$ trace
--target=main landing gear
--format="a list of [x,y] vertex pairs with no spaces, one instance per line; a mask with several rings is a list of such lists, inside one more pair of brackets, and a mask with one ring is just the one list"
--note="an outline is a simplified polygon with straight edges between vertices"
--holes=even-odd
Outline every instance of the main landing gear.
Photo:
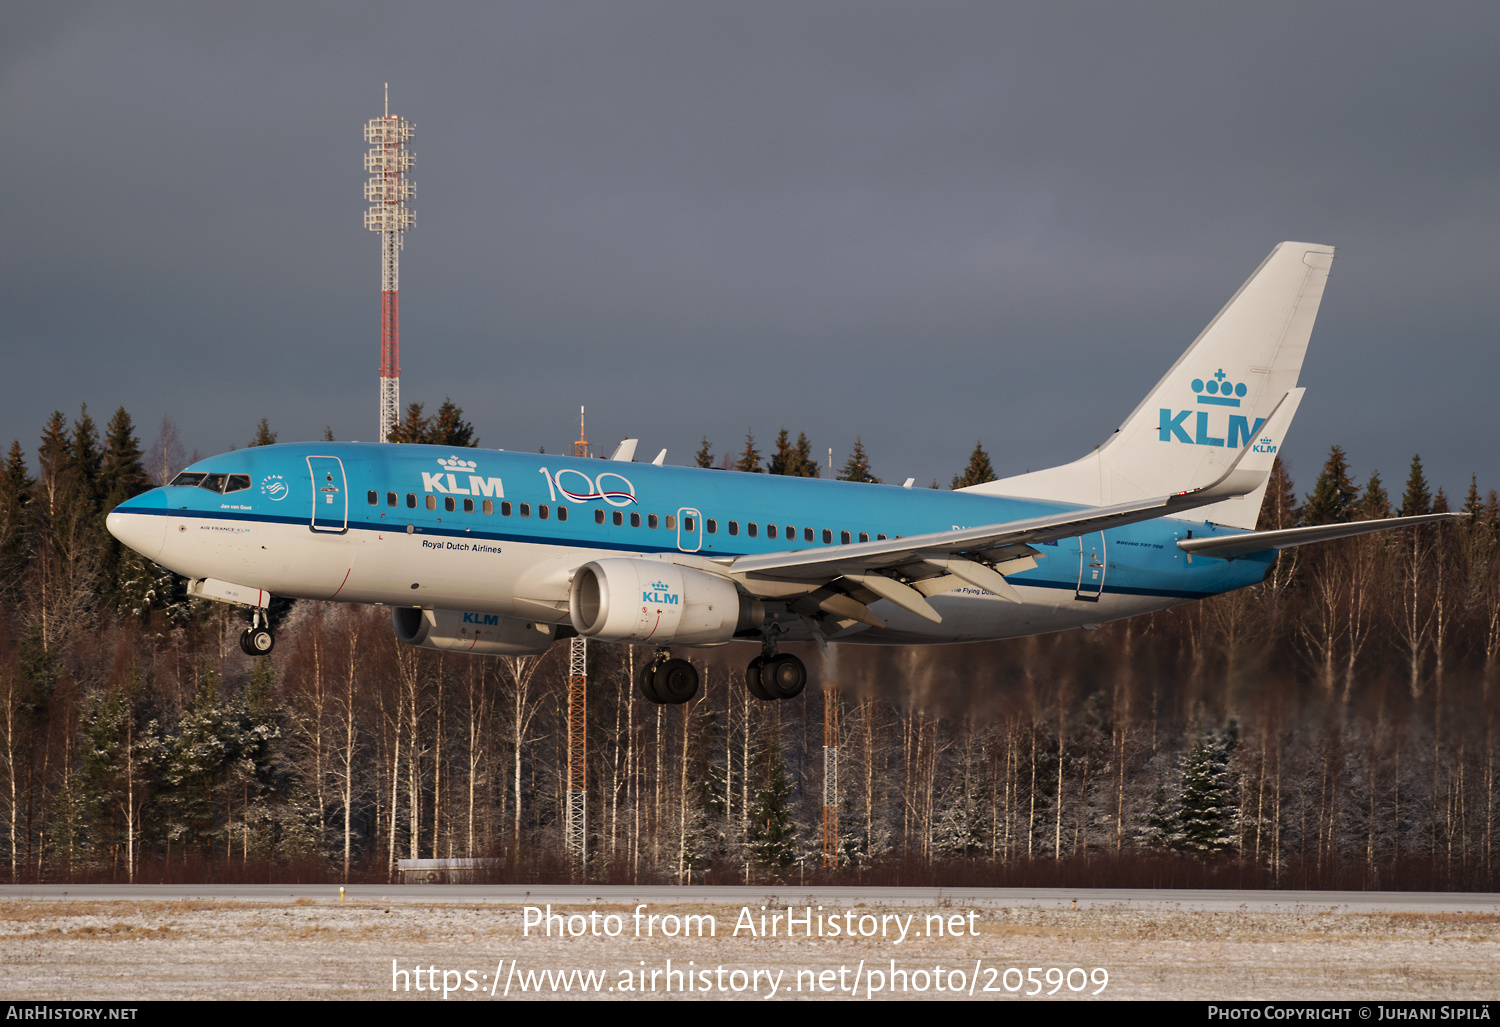
[[251,625],[241,634],[239,643],[242,650],[246,655],[257,657],[269,654],[274,647],[275,641],[274,636],[269,626],[266,611],[261,609],[253,610]]
[[688,702],[697,695],[699,688],[699,677],[697,671],[689,661],[678,658],[671,658],[668,649],[658,649],[652,659],[643,665],[637,675],[639,690],[648,701],[658,704],[680,705]]
[[[762,654],[750,662],[745,675],[746,688],[756,699],[767,702],[794,698],[804,690],[807,682],[807,672],[804,663],[794,654],[778,654],[774,635],[764,640]],[[657,650],[653,658],[644,664],[637,673],[637,685],[642,696],[652,703],[678,705],[691,701],[699,692],[699,674],[689,661],[670,657],[669,651],[664,648]]]
[[805,664],[793,654],[778,654],[775,637],[773,633],[764,639],[762,655],[751,661],[747,667],[745,677],[746,688],[756,699],[768,702],[793,698],[803,691],[807,682],[807,674]]

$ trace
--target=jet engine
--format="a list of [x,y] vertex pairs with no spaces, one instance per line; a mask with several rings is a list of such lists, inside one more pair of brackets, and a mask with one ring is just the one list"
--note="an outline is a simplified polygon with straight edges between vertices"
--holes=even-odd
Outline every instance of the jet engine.
[[623,558],[596,560],[577,569],[570,592],[570,616],[575,630],[582,636],[607,641],[691,645],[711,645],[729,641],[736,633],[757,627],[764,621],[764,610],[760,600],[739,593],[733,581],[720,576],[659,561]]
[[394,608],[392,614],[394,632],[401,642],[425,648],[485,655],[530,655],[544,653],[557,635],[555,625],[499,615],[440,609]]

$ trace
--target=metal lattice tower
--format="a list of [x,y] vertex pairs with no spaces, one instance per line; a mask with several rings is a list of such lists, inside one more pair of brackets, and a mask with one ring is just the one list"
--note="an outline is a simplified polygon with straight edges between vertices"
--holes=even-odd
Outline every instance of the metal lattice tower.
[[838,766],[839,731],[838,692],[836,687],[831,687],[824,694],[824,737],[823,824],[823,867],[835,867],[839,866],[839,821],[838,817],[839,795]]
[[569,663],[569,706],[567,746],[568,764],[566,841],[570,856],[578,868],[587,867],[586,709],[586,641],[580,635],[570,640]]
[[409,175],[414,163],[414,155],[407,145],[414,136],[414,126],[406,119],[389,114],[387,83],[385,115],[367,122],[364,132],[366,142],[373,145],[365,157],[365,168],[372,176],[365,185],[365,199],[373,205],[365,212],[365,224],[368,230],[382,233],[382,293],[379,440],[386,443],[399,418],[399,258],[404,232],[414,227],[415,214],[406,203],[414,197],[415,186]]
[[[568,751],[567,811],[565,828],[567,849],[576,866],[581,869],[587,867],[586,704],[586,640],[581,635],[570,639],[569,660]],[[584,428],[584,408],[580,407],[580,438],[573,445],[574,456],[588,457],[588,444]]]

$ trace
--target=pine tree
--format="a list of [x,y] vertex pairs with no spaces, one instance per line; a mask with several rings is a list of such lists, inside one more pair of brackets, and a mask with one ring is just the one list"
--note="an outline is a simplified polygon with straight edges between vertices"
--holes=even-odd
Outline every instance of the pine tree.
[[325,430],[321,441],[332,442],[336,441],[333,433],[330,424],[330,426],[325,426]]
[[1294,527],[1298,522],[1294,484],[1280,456],[1276,456],[1257,522],[1258,530],[1277,530]]
[[862,438],[857,437],[856,442],[846,463],[838,476],[838,480],[871,483],[880,483],[880,479],[873,475],[868,459],[862,444]]
[[1236,810],[1233,803],[1233,788],[1229,768],[1229,761],[1235,734],[1232,728],[1225,736],[1204,735],[1183,760],[1181,791],[1176,805],[1182,847],[1201,856],[1207,856],[1235,845]]
[[820,468],[816,460],[811,454],[810,442],[803,431],[799,433],[795,450],[797,471],[795,476],[814,478],[820,477]]
[[764,786],[757,794],[749,825],[751,852],[758,865],[770,869],[785,869],[794,865],[797,858],[796,834],[791,804],[792,790],[781,751],[779,738],[773,738],[763,757]]
[[257,427],[256,432],[249,444],[250,447],[266,446],[275,444],[277,440],[277,433],[270,431],[268,419],[262,418]]
[[132,667],[124,682],[116,684],[98,698],[84,718],[80,790],[94,825],[91,840],[95,846],[104,846],[113,851],[115,866],[124,861],[127,880],[134,880],[134,871],[139,862],[142,831],[142,809],[153,790],[163,750],[156,723],[143,704],[144,684],[139,670]]
[[33,540],[30,532],[28,507],[34,484],[28,473],[23,451],[18,440],[13,442],[0,475],[0,598],[14,598],[28,562]]
[[131,418],[123,406],[116,411],[108,424],[100,478],[100,483],[104,507],[108,510],[144,491],[149,487],[149,478],[142,461],[143,457]]
[[712,468],[714,465],[714,461],[711,444],[705,435],[702,439],[702,443],[699,449],[694,455],[695,466],[701,468]]
[[1336,445],[1331,448],[1330,454],[1316,483],[1314,491],[1307,499],[1301,511],[1301,522],[1308,525],[1321,525],[1348,522],[1351,518],[1360,492],[1350,478],[1346,456],[1342,449]]
[[966,468],[963,473],[954,477],[952,483],[952,488],[956,490],[962,488],[985,483],[995,480],[997,476],[991,464],[990,459],[981,442],[977,441]]
[[747,430],[746,446],[735,467],[737,471],[752,473],[762,473],[761,456],[755,444],[752,434]]
[[[131,419],[122,406],[116,412],[108,425],[97,488],[100,499],[98,514],[106,514],[121,503],[145,491],[148,486],[147,474],[141,462],[142,456]],[[107,533],[100,533],[98,537],[101,560],[101,589],[116,610],[131,610],[137,605],[134,601],[123,602],[119,593],[122,580],[136,581],[145,565],[144,559]]]
[[1363,497],[1359,506],[1360,519],[1382,519],[1390,516],[1390,507],[1389,498],[1378,472],[1372,472],[1365,488]]
[[1138,842],[1148,847],[1159,849],[1181,849],[1184,840],[1181,831],[1180,809],[1164,784],[1159,783],[1153,794],[1151,805],[1143,826],[1137,833]]
[[768,473],[775,475],[789,475],[796,462],[795,452],[787,429],[783,427],[779,431],[776,442],[776,449],[768,464]]
[[1483,505],[1477,485],[1477,474],[1471,474],[1471,483],[1466,493],[1464,505],[1462,508],[1463,512],[1469,514],[1471,519],[1477,519],[1482,515]]
[[201,673],[199,690],[192,707],[184,712],[175,735],[168,743],[162,770],[162,803],[167,814],[169,832],[184,843],[202,846],[206,855],[210,853],[215,815],[215,791],[222,775],[236,755],[226,737],[229,725],[220,706],[216,673],[207,667]]
[[41,502],[35,512],[39,518],[50,519],[63,489],[70,462],[69,455],[71,444],[68,435],[65,416],[59,411],[54,411],[45,425],[38,453],[39,461],[39,477],[34,484]]
[[428,439],[431,426],[431,419],[423,415],[423,404],[412,402],[408,406],[405,418],[400,422],[392,426],[389,436],[389,442],[417,444],[425,443]]
[[87,412],[87,406],[83,403],[79,417],[75,420],[69,452],[70,469],[73,479],[71,501],[80,504],[80,511],[86,510],[90,515],[98,511],[99,504],[102,498],[99,487],[103,460],[96,426]]
[[1419,455],[1414,455],[1401,505],[1399,512],[1399,516],[1413,516],[1432,512],[1431,494],[1424,475]]
[[430,444],[457,447],[477,448],[478,440],[474,435],[473,425],[462,419],[462,410],[449,398],[445,398],[428,431],[425,441]]
[[769,473],[788,476],[805,477],[818,477],[820,470],[811,456],[809,441],[804,433],[799,433],[796,443],[792,443],[787,430],[782,428],[777,438],[776,451],[769,464]]

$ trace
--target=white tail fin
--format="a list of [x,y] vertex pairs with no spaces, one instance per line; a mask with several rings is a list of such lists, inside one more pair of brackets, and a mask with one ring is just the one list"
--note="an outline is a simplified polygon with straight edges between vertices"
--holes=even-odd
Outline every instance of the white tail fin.
[[[1110,438],[1093,453],[1072,463],[971,487],[964,491],[1071,502],[1095,506],[1127,502],[1172,493],[1213,478],[1230,466],[1245,444],[1257,435],[1278,403],[1295,387],[1334,254],[1330,246],[1285,241],[1278,245]],[[1264,483],[1255,491],[1199,511],[1206,519],[1231,526],[1254,528],[1265,487]]]

